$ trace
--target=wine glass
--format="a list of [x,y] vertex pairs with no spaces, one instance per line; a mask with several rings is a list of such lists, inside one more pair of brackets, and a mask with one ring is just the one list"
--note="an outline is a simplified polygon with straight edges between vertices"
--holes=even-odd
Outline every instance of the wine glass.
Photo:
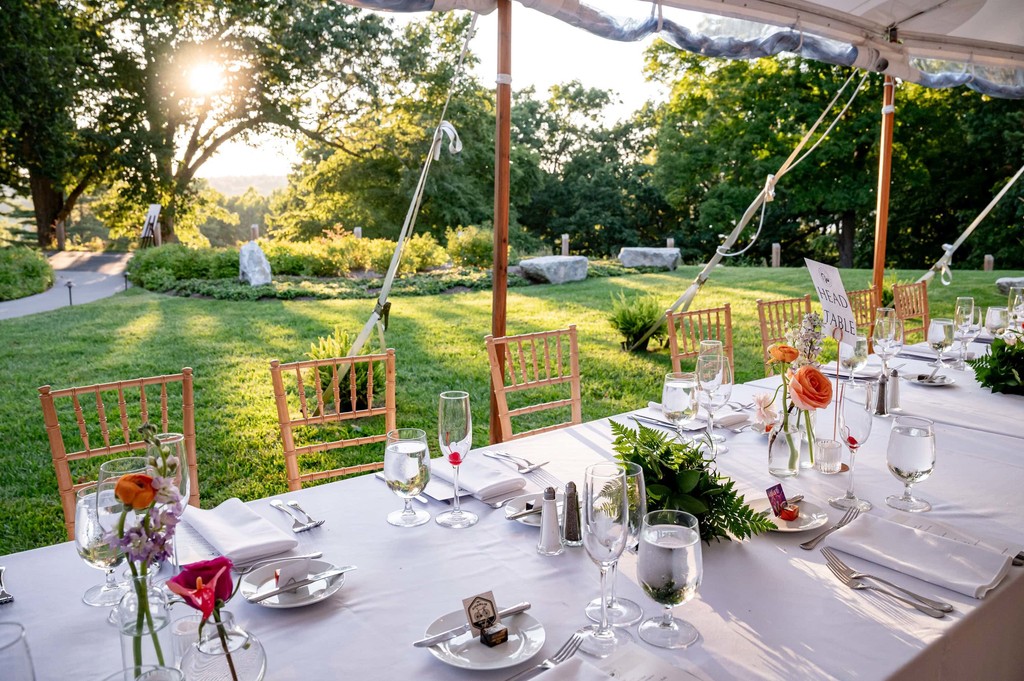
[[662,406],[665,417],[676,426],[678,439],[685,444],[692,443],[692,439],[683,432],[683,425],[691,421],[696,415],[696,408],[694,392],[696,385],[696,374],[692,372],[671,372],[666,375],[663,383]]
[[1008,312],[1011,317],[1015,327],[1019,329],[1024,321],[1024,287],[1020,286],[1011,286],[1008,293],[1008,299],[1007,304]]
[[830,506],[841,509],[857,508],[863,511],[871,510],[872,506],[870,502],[858,498],[854,492],[854,467],[856,453],[871,433],[873,421],[873,392],[871,383],[864,386],[843,386],[840,393],[839,414],[840,439],[845,445],[850,453],[848,488],[844,496],[829,499]]
[[696,370],[697,384],[695,392],[698,404],[708,412],[707,431],[711,446],[710,456],[713,458],[720,454],[728,452],[728,448],[718,443],[726,441],[724,437],[713,433],[714,423],[714,415],[731,397],[733,379],[731,365],[728,359],[723,356],[708,355],[698,358]]
[[5,679],[9,681],[34,681],[35,675],[24,628],[21,624],[14,622],[1,622],[0,627],[0,669],[3,669]]
[[458,477],[459,467],[468,455],[472,440],[472,426],[469,397],[468,393],[461,391],[447,391],[440,394],[439,401],[438,432],[440,450],[453,467],[454,502],[452,510],[440,513],[434,519],[440,526],[458,529],[473,526],[478,522],[478,516],[471,512],[461,510],[460,505]]
[[[638,463],[626,462],[621,465],[626,469],[626,480],[629,511],[628,519],[629,531],[626,550],[634,550],[639,542],[642,520],[646,513],[646,491],[643,469]],[[616,597],[615,591],[617,571],[617,563],[614,563],[609,570],[610,594],[607,604],[607,612],[608,622],[614,627],[629,626],[639,621],[643,616],[643,611],[640,605],[631,600]],[[600,622],[603,603],[601,598],[595,598],[587,606],[585,611],[588,618],[596,622]]]
[[83,602],[90,606],[105,607],[117,605],[129,588],[128,583],[118,583],[114,576],[115,568],[125,560],[125,552],[107,542],[106,535],[114,527],[124,507],[114,494],[114,483],[108,481],[101,483],[92,483],[78,490],[76,494],[75,543],[79,555],[88,565],[105,571],[105,583],[91,588],[83,595]]
[[987,308],[985,320],[985,325],[986,329],[993,338],[1001,337],[1004,334],[1009,324],[1008,310],[1006,307],[992,306]]
[[921,512],[931,510],[931,505],[926,501],[913,497],[911,493],[912,485],[928,478],[934,469],[935,459],[935,442],[933,424],[931,420],[919,417],[901,416],[894,420],[890,434],[887,452],[887,465],[891,473],[905,484],[904,492],[901,496],[893,495],[886,498],[887,505],[896,509],[911,512]]
[[882,360],[882,373],[888,375],[888,360],[900,351],[903,344],[903,323],[895,315],[895,311],[890,308],[879,308],[876,312],[876,321],[873,332],[873,345],[876,353]]
[[942,354],[952,348],[954,340],[954,320],[946,318],[933,318],[930,321],[926,334],[926,340],[930,348],[935,351],[937,356],[935,361],[928,366],[943,367],[946,366],[942,360]]
[[867,339],[865,335],[858,334],[855,338],[855,342],[853,346],[848,345],[844,343],[839,343],[839,363],[841,368],[845,369],[848,373],[847,385],[851,386],[855,385],[854,375],[857,370],[866,365],[868,357]]
[[403,428],[387,432],[383,472],[388,488],[404,500],[404,509],[391,512],[387,517],[387,522],[398,527],[414,527],[427,523],[430,519],[430,514],[421,509],[413,509],[411,505],[412,499],[423,491],[430,478],[430,457],[426,439],[426,434],[423,430],[414,428]]
[[972,312],[969,318],[963,319],[964,323],[961,327],[961,318],[956,318],[957,331],[955,337],[960,343],[960,356],[955,366],[958,370],[966,370],[967,346],[979,336],[982,328],[982,311],[980,306],[973,306]]
[[100,465],[98,474],[97,483],[101,483],[111,479],[115,480],[125,475],[139,473],[148,473],[150,468],[147,456],[130,456],[112,459],[104,462]]
[[696,517],[689,513],[673,510],[649,512],[643,520],[637,574],[640,584],[649,597],[664,607],[663,617],[646,619],[638,629],[641,639],[652,645],[665,648],[684,648],[695,642],[699,635],[694,625],[672,616],[672,608],[693,598],[702,580],[702,555],[698,522]]
[[699,357],[710,355],[719,356],[724,356],[724,347],[722,341],[711,339],[705,339],[700,341],[699,346]]
[[588,555],[599,566],[601,581],[601,616],[600,623],[583,628],[581,632],[583,639],[581,649],[595,657],[604,658],[612,654],[619,646],[632,640],[631,634],[620,628],[613,628],[608,621],[607,572],[617,562],[629,540],[629,506],[626,479],[626,468],[616,463],[604,462],[587,466],[584,474],[583,509],[583,543]]

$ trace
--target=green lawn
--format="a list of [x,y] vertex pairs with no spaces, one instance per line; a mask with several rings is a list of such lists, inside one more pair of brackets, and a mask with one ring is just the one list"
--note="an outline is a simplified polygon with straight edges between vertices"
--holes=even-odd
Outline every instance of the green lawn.
[[[170,297],[134,289],[106,301],[0,322],[0,365],[8,379],[0,384],[0,469],[0,555],[65,540],[63,521],[36,388],[47,383],[56,388],[179,371],[186,365],[195,370],[197,438],[202,505],[209,508],[234,495],[246,500],[287,490],[268,367],[270,359],[302,360],[311,343],[338,324],[354,332],[363,324],[373,305],[369,300],[236,302]],[[675,272],[596,279],[569,285],[515,288],[508,295],[508,331],[515,334],[575,324],[579,327],[584,418],[589,420],[635,408],[660,397],[661,379],[670,366],[667,349],[638,355],[621,352],[618,338],[605,319],[617,291],[654,293],[667,308],[686,287],[698,270],[688,266]],[[436,394],[445,389],[467,389],[473,401],[476,444],[487,442],[488,370],[483,338],[490,328],[490,291],[448,295],[394,298],[388,342],[397,352],[399,425],[424,428],[431,437],[436,430]],[[694,307],[733,304],[738,382],[761,376],[755,300],[795,296],[811,290],[805,269],[720,268],[697,298]],[[955,295],[972,294],[980,305],[1005,304],[992,282],[1006,273],[958,272],[953,286],[933,285],[930,297],[933,316],[952,316]],[[850,289],[868,285],[868,271],[848,271],[843,274]],[[90,474],[89,464],[75,470],[82,475]],[[383,452],[372,451],[362,457],[379,457]],[[920,273],[905,272],[901,278],[910,279]]]

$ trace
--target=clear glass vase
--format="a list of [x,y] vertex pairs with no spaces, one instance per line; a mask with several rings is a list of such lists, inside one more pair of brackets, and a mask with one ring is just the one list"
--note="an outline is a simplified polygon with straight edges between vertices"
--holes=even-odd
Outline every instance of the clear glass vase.
[[175,663],[170,628],[170,614],[165,593],[160,587],[153,585],[147,576],[132,577],[129,591],[122,598],[117,608],[117,622],[119,626],[123,668],[140,668],[147,665],[172,667]]
[[[818,411],[805,411],[801,410],[796,412],[801,437],[800,446],[801,450],[799,466],[803,469],[809,469],[814,467],[814,460],[812,446],[817,428],[816,415]],[[810,423],[810,427],[808,430],[808,418]]]
[[785,422],[781,419],[774,424],[769,434],[768,445],[768,454],[769,474],[776,478],[783,479],[798,476],[800,471],[800,465],[803,436],[795,415],[790,415],[789,419]]
[[191,646],[182,659],[180,667],[187,681],[262,681],[266,672],[266,657],[264,649],[259,640],[237,625],[231,612],[220,612],[221,622],[216,622],[212,616],[202,628],[198,641]]

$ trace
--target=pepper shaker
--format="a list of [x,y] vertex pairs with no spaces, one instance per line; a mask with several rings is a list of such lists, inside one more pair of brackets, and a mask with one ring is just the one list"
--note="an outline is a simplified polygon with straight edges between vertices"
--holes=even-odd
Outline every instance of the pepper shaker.
[[877,393],[873,413],[880,416],[888,416],[888,404],[887,389],[888,377],[884,371],[880,375],[878,381]]
[[582,541],[580,511],[578,495],[574,481],[566,484],[564,501],[563,518],[563,541],[566,546],[582,546]]
[[897,412],[901,411],[899,387],[899,374],[896,368],[890,370],[889,379],[887,408],[888,412]]
[[558,514],[554,487],[547,487],[544,492],[541,516],[541,537],[536,549],[541,555],[552,556],[561,554],[564,550],[559,529]]

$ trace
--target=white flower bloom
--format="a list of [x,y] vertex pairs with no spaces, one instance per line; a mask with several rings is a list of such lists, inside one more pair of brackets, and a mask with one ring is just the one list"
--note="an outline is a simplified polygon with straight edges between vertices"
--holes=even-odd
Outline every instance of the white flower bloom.
[[754,416],[754,422],[766,427],[776,422],[778,418],[778,413],[773,406],[774,395],[767,393],[757,393],[754,397],[756,408]]

